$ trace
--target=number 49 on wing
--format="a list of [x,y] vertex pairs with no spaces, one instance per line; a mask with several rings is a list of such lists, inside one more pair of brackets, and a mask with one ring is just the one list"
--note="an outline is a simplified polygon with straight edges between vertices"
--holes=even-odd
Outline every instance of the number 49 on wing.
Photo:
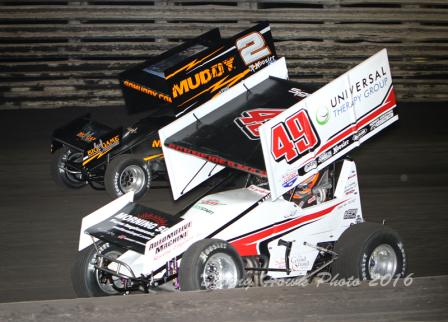
[[309,118],[309,116],[306,110],[300,110],[291,116],[284,122],[280,122],[271,129],[272,148],[271,152],[276,162],[278,162],[285,159],[287,163],[292,163],[302,156],[311,151],[320,144],[319,138]]

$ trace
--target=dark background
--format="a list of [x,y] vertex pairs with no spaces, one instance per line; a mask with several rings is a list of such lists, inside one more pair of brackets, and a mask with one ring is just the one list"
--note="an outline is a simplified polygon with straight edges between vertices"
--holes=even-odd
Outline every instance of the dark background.
[[0,0],[0,109],[18,109],[76,107],[120,107],[124,104],[116,75],[132,66],[218,26],[223,37],[229,38],[261,21],[269,21],[278,57],[286,57],[290,76],[293,80],[322,86],[383,48],[387,48],[397,97],[402,102],[448,101],[448,3],[444,0],[188,0],[91,0],[87,1],[71,0]]
[[[68,298],[74,297],[69,273],[77,248],[81,218],[107,203],[111,200],[104,191],[95,191],[88,187],[78,190],[63,190],[53,183],[49,174],[51,133],[53,129],[88,111],[98,120],[113,125],[129,124],[140,116],[126,116],[124,109],[119,107],[104,109],[87,108],[77,109],[0,111],[0,135],[1,139],[0,166],[0,275],[2,279],[0,302]],[[447,109],[444,103],[399,104],[400,121],[365,143],[350,155],[357,161],[364,218],[369,221],[380,222],[384,220],[401,234],[404,240],[409,262],[409,272],[422,276],[448,274],[447,242],[448,214],[448,172],[447,168],[448,146]],[[172,203],[170,191],[165,183],[157,183],[156,187],[142,199],[142,203],[160,208],[173,213],[186,202]]]

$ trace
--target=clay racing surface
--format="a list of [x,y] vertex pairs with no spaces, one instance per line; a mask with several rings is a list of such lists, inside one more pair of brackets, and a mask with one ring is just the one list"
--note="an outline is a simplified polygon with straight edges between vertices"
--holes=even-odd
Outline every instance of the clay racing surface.
[[210,292],[162,293],[154,295],[144,295],[107,297],[92,299],[58,300],[39,302],[17,303],[0,303],[0,321],[32,321],[96,321],[100,322],[121,321],[181,321],[185,322],[214,321],[219,322],[238,321],[242,322],[281,321],[434,321],[448,321],[448,310],[446,306],[446,292],[448,288],[448,277],[433,278],[416,278],[406,287],[403,280],[395,284],[390,283],[386,286],[375,286],[365,283],[356,287],[335,286],[330,283],[319,285],[315,284],[304,287],[294,286],[226,290]]
[[[0,111],[0,132],[1,142],[0,165],[0,253],[1,257],[0,274],[2,281],[0,302],[7,302],[74,298],[70,278],[70,270],[77,248],[81,218],[110,201],[105,191],[95,191],[88,187],[78,190],[62,190],[52,182],[49,174],[50,154],[50,136],[53,129],[88,111],[85,109],[65,109],[61,110]],[[448,167],[448,129],[446,125],[448,110],[443,104],[399,104],[400,121],[351,154],[357,163],[364,217],[369,221],[386,223],[398,231],[404,239],[409,261],[409,271],[417,276],[448,275],[448,233]],[[156,188],[146,195],[140,202],[173,213],[186,202],[173,204],[167,184],[158,183]],[[139,116],[127,117],[123,108],[90,109],[95,119],[114,126],[130,124]],[[268,291],[276,294],[275,288]]]

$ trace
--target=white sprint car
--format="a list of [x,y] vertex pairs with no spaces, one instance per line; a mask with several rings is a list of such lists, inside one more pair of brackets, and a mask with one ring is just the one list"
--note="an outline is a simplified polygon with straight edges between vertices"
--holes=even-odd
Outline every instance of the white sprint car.
[[82,222],[78,257],[72,272],[73,286],[80,297],[118,294],[136,290],[146,291],[167,283],[181,290],[234,288],[248,283],[260,285],[267,281],[302,276],[311,277],[321,271],[327,271],[340,278],[368,279],[405,276],[406,258],[402,241],[396,232],[380,224],[365,223],[362,215],[356,167],[354,162],[344,156],[351,150],[398,119],[394,94],[386,50],[383,50],[315,92],[287,79],[287,69],[284,59],[280,59],[237,85],[160,130],[164,153],[174,199],[180,197],[217,174],[225,178],[233,171],[248,173],[246,184],[242,188],[208,194],[195,202],[183,213],[173,216],[133,202],[133,193],[128,193],[85,217]]

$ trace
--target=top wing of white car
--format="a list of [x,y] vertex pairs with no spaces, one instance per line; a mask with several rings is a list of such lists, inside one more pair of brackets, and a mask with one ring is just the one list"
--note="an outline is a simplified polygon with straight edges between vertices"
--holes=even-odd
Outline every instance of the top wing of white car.
[[161,138],[173,194],[176,199],[225,167],[230,167],[268,178],[272,198],[275,199],[332,162],[341,157],[367,139],[398,119],[395,110],[396,104],[386,49],[382,50],[338,78],[311,94],[312,90],[294,82],[286,81],[287,75],[284,60],[279,60],[218,97],[172,123],[158,132]]

